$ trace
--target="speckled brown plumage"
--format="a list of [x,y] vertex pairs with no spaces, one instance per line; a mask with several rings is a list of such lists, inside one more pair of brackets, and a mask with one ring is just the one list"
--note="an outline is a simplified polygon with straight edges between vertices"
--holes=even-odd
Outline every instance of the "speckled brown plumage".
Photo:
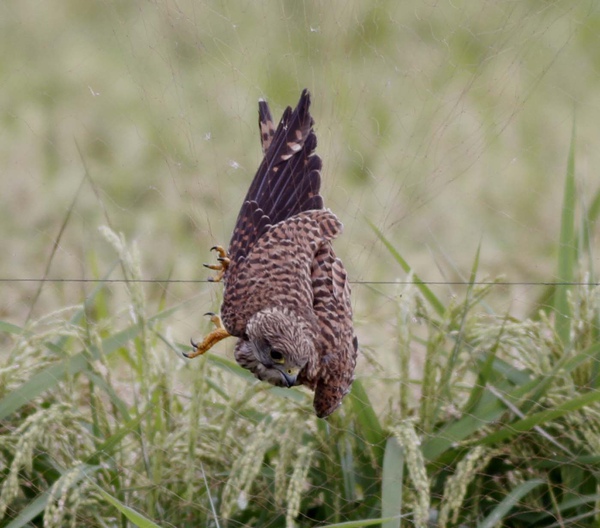
[[228,333],[239,338],[235,348],[235,358],[240,365],[252,371],[257,378],[279,386],[306,385],[315,391],[314,408],[318,417],[326,417],[340,405],[352,382],[357,353],[357,341],[353,331],[350,289],[343,264],[335,255],[331,242],[341,233],[342,225],[332,212],[324,208],[320,190],[321,159],[314,153],[317,142],[309,109],[311,96],[305,89],[294,111],[288,106],[275,130],[267,102],[259,101],[259,125],[264,157],[241,208],[228,250],[228,264],[223,274],[225,288],[221,314],[223,324]]

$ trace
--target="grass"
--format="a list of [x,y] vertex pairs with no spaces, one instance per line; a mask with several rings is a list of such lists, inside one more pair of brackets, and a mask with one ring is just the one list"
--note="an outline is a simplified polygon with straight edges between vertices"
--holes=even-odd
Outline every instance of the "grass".
[[[598,474],[600,347],[596,260],[600,203],[595,167],[599,167],[600,21],[595,3],[515,2],[409,4],[388,1],[240,3],[183,1],[120,5],[101,2],[46,4],[25,0],[1,6],[0,182],[4,199],[0,214],[4,253],[0,306],[0,527],[35,526],[432,526],[596,526],[600,519]],[[206,278],[199,265],[213,244],[226,242],[260,152],[255,116],[257,97],[267,97],[276,113],[295,101],[304,86],[311,88],[326,202],[345,223],[345,234],[335,244],[352,276],[356,327],[362,347],[357,380],[343,407],[326,422],[315,419],[308,391],[276,389],[257,382],[232,360],[231,348],[220,347],[206,357],[188,362],[177,355],[192,336],[202,335],[201,314],[219,307],[220,287],[193,280]]]
[[[416,319],[400,321],[399,337],[401,355],[420,347],[426,354],[419,406],[398,400],[386,411],[377,410],[359,377],[341,410],[325,421],[313,417],[308,391],[277,389],[258,383],[228,359],[212,354],[187,364],[173,357],[182,348],[165,331],[165,321],[183,308],[179,305],[150,315],[140,282],[139,254],[108,227],[103,233],[113,248],[128,283],[129,301],[123,308],[131,322],[117,331],[120,314],[110,313],[102,299],[109,275],[79,304],[19,327],[4,321],[1,326],[10,350],[0,370],[1,467],[0,508],[4,526],[252,526],[393,526],[590,526],[600,519],[599,483],[600,395],[596,373],[599,353],[597,287],[581,284],[563,287],[567,294],[554,294],[555,305],[531,320],[481,312],[490,285],[477,285],[477,255],[465,297],[445,304],[418,279],[404,297]],[[564,269],[567,258],[580,263],[583,255],[576,251],[580,234],[573,228],[562,228],[558,264],[563,280],[573,283],[585,272],[576,266]],[[575,226],[576,196],[571,153],[565,188],[563,226]],[[407,263],[380,232],[376,232],[402,267]]]

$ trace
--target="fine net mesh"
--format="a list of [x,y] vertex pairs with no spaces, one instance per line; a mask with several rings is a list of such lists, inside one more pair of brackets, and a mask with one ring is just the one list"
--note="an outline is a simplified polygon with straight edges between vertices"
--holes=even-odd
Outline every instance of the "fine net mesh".
[[[145,526],[126,506],[161,526],[321,526],[386,517],[381,526],[593,526],[600,518],[599,296],[594,270],[598,262],[598,129],[600,101],[600,13],[595,2],[313,2],[111,1],[42,3],[26,0],[0,6],[2,84],[0,142],[3,248],[0,306],[0,523],[22,526]],[[257,99],[266,98],[277,121],[286,105],[295,105],[303,87],[311,91],[325,203],[345,225],[334,247],[349,272],[360,352],[353,391],[328,421],[316,419],[309,390],[275,388],[257,381],[233,361],[233,340],[223,342],[203,357],[186,362],[180,353],[212,328],[203,313],[219,311],[223,286],[207,282],[211,246],[228,243],[239,208],[262,156],[257,120]]]

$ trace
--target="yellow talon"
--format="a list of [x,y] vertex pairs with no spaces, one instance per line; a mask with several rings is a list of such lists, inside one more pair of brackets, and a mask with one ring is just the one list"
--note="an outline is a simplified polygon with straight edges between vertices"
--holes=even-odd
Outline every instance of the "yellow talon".
[[230,264],[230,260],[225,249],[221,246],[215,246],[210,249],[212,251],[217,251],[219,256],[217,258],[218,264],[213,265],[207,264],[202,264],[207,268],[218,271],[217,275],[213,277],[209,277],[208,281],[215,282],[220,282],[222,279]]
[[194,352],[189,353],[183,352],[184,356],[189,359],[196,357],[205,353],[217,343],[223,339],[230,336],[230,335],[224,327],[220,317],[212,312],[204,314],[210,316],[210,321],[217,327],[205,337],[201,343],[196,343],[191,338],[191,344]]

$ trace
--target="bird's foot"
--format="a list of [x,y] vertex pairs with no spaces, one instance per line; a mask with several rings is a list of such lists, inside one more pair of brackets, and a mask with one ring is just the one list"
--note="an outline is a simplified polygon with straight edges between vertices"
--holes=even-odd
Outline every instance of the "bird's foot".
[[213,265],[207,264],[202,264],[207,268],[217,271],[219,272],[213,277],[209,277],[208,281],[215,282],[220,282],[222,279],[230,264],[230,258],[229,258],[226,250],[221,246],[216,245],[218,246],[214,246],[209,250],[218,252],[218,256],[217,258],[218,264]]
[[212,312],[209,312],[204,315],[209,316],[211,321],[216,328],[205,337],[201,343],[197,343],[192,338],[191,343],[193,351],[189,353],[183,352],[184,356],[189,359],[202,355],[218,342],[230,336],[230,335],[224,327],[220,317]]

